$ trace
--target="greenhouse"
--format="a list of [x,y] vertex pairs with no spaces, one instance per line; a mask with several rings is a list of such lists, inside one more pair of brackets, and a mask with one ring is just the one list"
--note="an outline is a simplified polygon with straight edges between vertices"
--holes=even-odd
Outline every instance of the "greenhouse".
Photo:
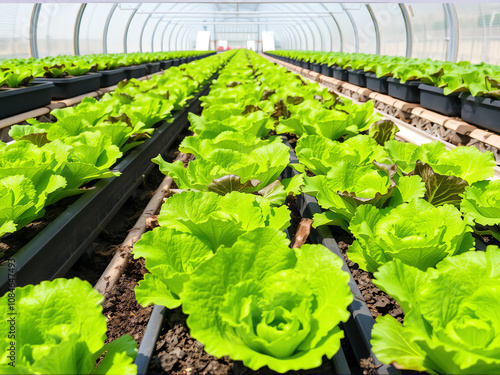
[[177,374],[181,375],[310,374],[394,375],[413,374],[500,374],[500,2],[379,2],[207,0],[128,2],[22,1],[0,2],[0,242],[0,374]]

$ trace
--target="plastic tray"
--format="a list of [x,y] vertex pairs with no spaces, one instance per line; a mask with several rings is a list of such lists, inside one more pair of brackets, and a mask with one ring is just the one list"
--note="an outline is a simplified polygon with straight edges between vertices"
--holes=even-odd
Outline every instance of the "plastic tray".
[[74,97],[91,92],[96,91],[101,87],[101,73],[89,73],[84,75],[75,77],[65,78],[35,78],[33,82],[38,82],[45,83],[49,82],[54,84],[54,88],[52,90],[52,100],[60,100]]
[[356,85],[360,87],[366,87],[366,82],[365,71],[363,70],[353,70],[349,69],[348,72],[348,82],[352,84]]
[[147,70],[147,74],[152,74],[156,73],[160,71],[160,62],[155,62],[153,63],[148,63],[146,64]]
[[474,97],[467,93],[460,94],[461,104],[461,116],[463,120],[496,132],[500,132],[500,100],[496,100],[482,97]]
[[371,72],[367,72],[365,73],[366,81],[366,87],[371,90],[384,94],[388,94],[388,77],[383,77],[377,78],[376,74]]
[[123,67],[118,69],[116,69],[100,71],[99,72],[101,75],[100,83],[100,87],[107,87],[115,85],[119,82],[127,78]]
[[142,77],[146,75],[146,71],[147,69],[146,64],[143,64],[135,66],[129,67],[124,68],[126,78],[129,79]]
[[333,77],[339,80],[344,81],[348,81],[348,74],[347,69],[344,69],[340,67],[335,67],[333,70]]
[[391,96],[409,103],[420,103],[420,91],[418,87],[421,83],[420,81],[407,81],[404,83],[400,83],[400,80],[391,76],[388,80],[388,94]]
[[424,84],[419,84],[420,96],[420,105],[425,108],[429,109],[447,116],[461,116],[461,101],[458,93],[454,93],[449,95],[444,95],[444,89]]
[[6,89],[0,89],[0,118],[5,118],[49,105],[51,103],[52,93],[54,86],[50,81],[46,83],[32,83],[25,87]]

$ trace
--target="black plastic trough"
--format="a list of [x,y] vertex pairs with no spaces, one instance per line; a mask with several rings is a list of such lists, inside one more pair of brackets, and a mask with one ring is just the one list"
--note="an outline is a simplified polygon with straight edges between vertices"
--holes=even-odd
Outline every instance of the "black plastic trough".
[[[44,280],[50,280],[63,276],[91,245],[93,241],[140,184],[145,176],[153,169],[154,165],[150,160],[160,154],[165,155],[174,141],[188,125],[188,112],[199,110],[200,106],[199,97],[205,94],[210,86],[207,85],[195,95],[188,106],[174,114],[173,123],[164,122],[157,128],[151,138],[136,148],[128,155],[119,162],[113,170],[121,173],[120,177],[114,177],[102,180],[96,183],[95,188],[84,194],[11,258],[15,260],[16,268],[16,284],[21,287],[30,284],[36,284]],[[8,269],[3,264],[0,268],[0,294],[4,294],[8,289]]]

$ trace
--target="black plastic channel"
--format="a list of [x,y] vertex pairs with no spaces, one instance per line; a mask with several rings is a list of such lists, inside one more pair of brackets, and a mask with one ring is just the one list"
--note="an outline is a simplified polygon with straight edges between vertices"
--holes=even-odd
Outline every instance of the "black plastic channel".
[[[93,241],[140,184],[145,176],[153,169],[154,165],[150,160],[160,154],[165,155],[171,145],[188,125],[188,113],[200,108],[199,98],[209,90],[208,84],[196,94],[188,106],[174,115],[173,123],[164,122],[147,141],[136,148],[116,165],[113,171],[121,172],[121,176],[105,179],[97,182],[94,189],[84,194],[11,258],[16,262],[16,286],[22,286],[33,284],[63,276],[91,245]],[[0,269],[0,294],[4,294],[9,289],[9,276],[7,267],[3,265]]]
[[500,132],[500,124],[499,120],[500,114],[500,100],[484,97],[475,97],[467,93],[460,93],[461,103],[461,118],[465,121],[485,128],[494,132]]
[[72,98],[80,95],[99,90],[101,78],[101,73],[87,73],[87,74],[75,77],[59,78],[35,78],[34,82],[46,83],[48,82],[53,83],[55,87],[52,90],[52,100],[58,100]]
[[115,85],[119,82],[124,79],[126,79],[126,76],[124,68],[118,68],[120,69],[104,70],[98,72],[101,74],[100,86],[101,88],[105,87],[109,87]]
[[366,87],[366,78],[365,74],[366,74],[364,70],[356,70],[348,69],[348,82],[352,84],[356,85],[360,87]]
[[146,64],[140,64],[142,65],[133,66],[124,68],[125,75],[127,79],[138,78],[142,77],[146,75],[147,68]]
[[155,305],[148,323],[135,360],[135,363],[137,367],[137,375],[143,375],[147,374],[150,361],[156,348],[156,343],[166,314],[167,308],[159,305]]
[[425,108],[447,116],[456,116],[460,117],[461,113],[461,100],[459,97],[459,93],[452,93],[448,95],[443,94],[445,89],[424,84],[419,84],[420,96],[420,105]]
[[[375,372],[379,375],[394,375],[402,373],[393,366],[381,363],[374,354],[370,342],[372,329],[375,322],[357,285],[351,274],[342,254],[330,230],[327,226],[321,226],[317,228],[312,228],[309,237],[311,243],[322,244],[339,257],[343,263],[342,269],[349,273],[350,279],[348,284],[353,295],[353,301],[348,309],[351,314],[351,318],[347,322],[343,324],[343,329],[355,355],[358,363],[363,359],[371,357],[376,368]],[[297,207],[302,218],[313,218],[314,214],[323,212],[316,199],[306,194],[301,194],[297,199]],[[287,140],[283,139],[284,143],[290,147],[290,164],[299,164],[298,160],[294,151]],[[289,178],[299,173],[289,166],[284,173],[285,178]],[[342,374],[345,372],[338,372]]]
[[366,79],[366,87],[371,90],[374,91],[384,94],[388,94],[388,84],[387,80],[388,78],[387,76],[383,77],[377,77],[376,73],[371,72],[367,72],[365,75]]
[[152,63],[147,63],[146,65],[147,69],[147,73],[148,75],[156,73],[160,71],[160,62],[154,62]]
[[54,86],[52,83],[44,83],[34,82],[25,87],[4,89],[0,89],[0,119],[8,117],[43,107],[51,103],[52,93]]
[[399,79],[392,77],[388,78],[388,95],[406,102],[413,103],[420,103],[420,91],[418,87],[421,83],[421,81],[412,80],[401,83]]

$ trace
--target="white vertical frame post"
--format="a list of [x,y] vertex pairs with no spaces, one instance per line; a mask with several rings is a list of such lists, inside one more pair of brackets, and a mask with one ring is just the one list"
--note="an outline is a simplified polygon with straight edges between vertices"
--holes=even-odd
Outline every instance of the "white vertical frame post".
[[413,49],[413,37],[411,21],[405,4],[400,2],[399,6],[401,10],[405,25],[406,35],[406,52],[405,57],[410,58],[412,57]]
[[74,30],[74,37],[73,41],[74,47],[74,53],[76,56],[80,55],[80,34],[81,22],[87,5],[86,3],[82,3],[80,7],[76,18]]
[[446,18],[447,30],[447,46],[446,59],[447,61],[456,62],[458,57],[459,37],[459,23],[457,14],[456,9],[454,4],[447,3],[443,3]]
[[39,54],[37,40],[38,22],[41,8],[42,4],[37,2],[33,7],[30,23],[29,37],[30,47],[30,53],[32,58],[39,58]]
[[377,20],[373,11],[370,5],[371,4],[365,4],[368,11],[372,20],[374,27],[375,34],[376,40],[376,54],[380,54],[381,41],[380,32],[379,26]]
[[116,2],[110,10],[107,17],[103,32],[103,53],[106,54],[108,53],[108,43],[107,43],[109,27],[112,17],[118,5]]

